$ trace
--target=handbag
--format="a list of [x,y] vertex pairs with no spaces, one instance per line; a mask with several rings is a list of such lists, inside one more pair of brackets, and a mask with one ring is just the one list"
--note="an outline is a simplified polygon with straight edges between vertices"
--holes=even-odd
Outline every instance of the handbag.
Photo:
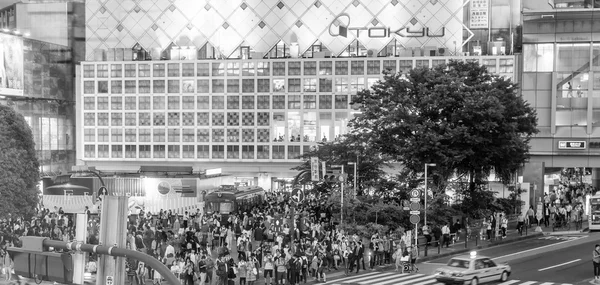
[[253,268],[252,272],[254,275],[258,275],[258,272],[256,268]]

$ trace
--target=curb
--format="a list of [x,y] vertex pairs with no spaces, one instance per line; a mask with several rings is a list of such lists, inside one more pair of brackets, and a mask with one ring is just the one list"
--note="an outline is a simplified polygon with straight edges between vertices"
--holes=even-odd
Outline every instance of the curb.
[[516,242],[543,236],[544,234],[540,232],[536,232],[526,236],[520,236],[513,239],[502,240],[491,243],[487,245],[480,245],[475,247],[469,248],[463,248],[455,250],[451,252],[447,252],[438,254],[421,257],[418,258],[417,263],[421,263],[440,258],[450,256],[475,250],[488,248],[497,246]]

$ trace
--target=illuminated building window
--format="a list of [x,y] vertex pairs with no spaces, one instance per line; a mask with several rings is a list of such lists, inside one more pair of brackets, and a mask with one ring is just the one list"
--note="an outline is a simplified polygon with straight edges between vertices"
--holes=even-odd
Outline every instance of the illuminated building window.
[[208,129],[197,129],[197,142],[209,142],[210,134]]
[[213,145],[212,148],[212,158],[215,159],[224,158],[224,146],[222,145]]
[[156,77],[164,77],[165,75],[165,64],[153,64],[153,76]]
[[197,63],[197,76],[202,77],[208,77],[210,74],[210,68],[209,63]]
[[139,80],[138,85],[138,90],[140,94],[150,94],[151,92],[151,87],[150,80]]
[[242,79],[242,93],[254,93],[255,87],[254,83],[255,83],[254,79]]
[[107,94],[108,92],[108,81],[98,81],[98,88],[97,93],[102,94]]
[[204,109],[206,110],[210,108],[209,105],[209,97],[207,96],[198,96],[196,97],[197,105],[197,109]]
[[84,125],[87,126],[95,126],[95,114],[93,113],[85,113],[84,116]]
[[373,85],[377,83],[378,80],[379,82],[379,78],[368,78],[367,81],[367,89],[369,89],[370,90]]
[[293,62],[288,62],[288,75],[293,76],[301,75],[301,63],[297,61],[291,61]]
[[165,145],[154,145],[153,148],[153,158],[165,158]]
[[260,93],[266,93],[270,92],[270,79],[257,79],[257,92]]
[[315,61],[305,61],[304,64],[304,70],[303,74],[306,75],[316,75],[316,67],[317,65]]
[[367,62],[367,74],[370,75],[377,75],[381,73],[380,68],[380,61],[378,60],[370,60],[368,61]]
[[228,145],[227,148],[227,158],[230,159],[239,159],[239,146],[237,145]]
[[136,65],[134,64],[125,64],[125,77],[136,77]]
[[168,80],[168,93],[180,93],[180,80]]
[[335,109],[347,109],[348,107],[348,96],[346,95],[335,95]]
[[317,86],[317,79],[315,78],[305,78],[304,81],[304,86],[303,88],[304,92],[316,92]]
[[108,158],[109,156],[109,145],[98,145],[98,158]]
[[194,142],[195,140],[195,130],[193,129],[183,129],[182,132],[182,142]]
[[192,96],[183,96],[182,99],[182,109],[188,110],[193,109],[194,109],[195,98]]
[[[126,129],[125,132],[125,142],[136,142],[137,140],[136,129]],[[134,115],[134,119],[135,119],[135,115],[136,114],[132,113]]]
[[96,68],[97,68],[97,77],[100,78],[107,78],[108,76],[108,64],[98,64]]
[[151,59],[150,54],[138,43],[136,43],[132,49],[132,59],[135,61],[142,61]]
[[331,95],[319,95],[319,109],[332,109],[332,99]]
[[230,76],[238,76],[239,74],[239,70],[240,68],[239,63],[235,62],[231,62],[227,63],[227,75]]
[[210,81],[207,79],[199,79],[201,80],[197,80],[197,93],[209,93],[209,91]]
[[153,113],[153,125],[156,126],[164,126],[165,124],[165,114],[161,112],[162,113]]
[[171,110],[180,109],[180,97],[178,96],[168,96],[168,109]]
[[120,96],[112,96],[111,99],[111,110],[122,110],[122,97]]
[[254,146],[250,145],[243,145],[242,148],[242,159],[254,159]]
[[192,79],[186,79],[182,80],[182,93],[194,93],[194,80]]
[[257,75],[260,76],[270,76],[270,63],[268,62],[258,62],[257,65]]
[[111,126],[122,126],[122,113],[112,113],[111,116]]
[[108,110],[108,97],[97,97],[97,106],[98,110]]
[[265,145],[258,145],[257,148],[257,159],[269,159],[270,157],[270,155],[269,146]]
[[140,145],[139,148],[139,158],[150,158],[151,156],[151,146],[149,145]]
[[225,89],[224,84],[225,84],[223,79],[213,79],[212,82],[212,92],[215,93],[224,93]]
[[350,87],[351,85],[351,90],[350,90],[352,94],[355,94],[365,88],[364,83],[365,85],[365,78],[361,77],[357,78],[351,78],[351,82]]
[[142,142],[151,142],[151,130],[149,129],[140,129],[139,132],[139,141]]
[[210,149],[208,145],[198,145],[197,148],[197,154],[196,158],[208,158],[210,157],[210,153],[209,151]]
[[323,62],[319,62],[319,75],[332,75],[332,62],[330,61],[321,61]]
[[300,109],[301,107],[301,95],[289,95],[288,98],[288,109]]
[[182,76],[185,77],[192,77],[194,76],[194,72],[195,66],[194,68],[194,63],[183,63],[182,66]]
[[180,130],[178,129],[169,129],[168,132],[168,142],[180,142]]
[[276,76],[284,76],[285,74],[285,62],[273,62],[273,75]]
[[143,112],[138,114],[139,124],[141,126],[150,126],[151,124],[151,117],[150,113]]
[[351,61],[351,74],[354,75],[364,75],[364,61],[360,60],[362,61]]
[[95,137],[95,129],[84,129],[84,142],[95,142],[96,138]]
[[93,81],[84,81],[84,94],[94,94],[95,92],[95,82]]
[[165,81],[163,80],[153,80],[153,93],[165,93]]
[[346,78],[336,78],[335,81],[335,91],[338,93],[348,93],[348,79]]
[[316,109],[317,105],[316,104],[316,95],[304,95],[303,98],[304,102],[303,107],[305,109]]
[[332,79],[330,78],[320,78],[319,81],[319,92],[332,92],[332,84],[333,86]]
[[285,79],[273,79],[273,92],[285,92]]
[[109,130],[107,129],[98,129],[97,132],[97,141],[100,142],[109,142]]
[[122,142],[123,136],[122,129],[111,129],[111,142]]
[[121,145],[112,145],[111,148],[111,157],[114,158],[123,158],[123,146]]
[[242,109],[254,109],[254,96],[242,96]]
[[384,60],[383,63],[383,69],[386,70],[391,71],[389,72],[395,73],[396,71],[396,60]]
[[301,80],[298,78],[289,78],[288,81],[288,92],[301,92],[302,87],[301,84]]
[[153,98],[152,96],[153,105],[153,109],[156,110],[161,109],[165,109],[165,97],[163,96],[154,96]]
[[285,159],[285,146],[272,146],[272,158],[275,159]]
[[94,110],[95,108],[95,98],[93,97],[84,97],[84,110]]
[[83,65],[83,77],[86,78],[94,78],[95,76],[95,66],[93,65]]
[[213,62],[212,65],[212,76],[223,76],[225,72],[225,63],[215,62]]
[[134,113],[125,113],[125,125],[128,126],[135,126],[136,124],[136,114]]
[[118,78],[122,77],[122,65],[120,64],[111,64],[111,78]]
[[137,158],[137,146],[135,145],[125,145],[125,158]]
[[180,75],[180,64],[178,63],[169,63],[167,67],[168,71],[168,77],[179,77]]
[[284,43],[286,42],[280,41],[273,47],[265,57],[266,58],[289,58],[290,56],[289,46],[288,46]]
[[227,93],[239,93],[239,79],[227,79]]
[[270,109],[270,96],[268,95],[261,95],[257,96],[257,109]]
[[227,142],[239,142],[239,130],[237,129],[228,129],[227,132]]
[[150,97],[148,96],[140,96],[139,98],[138,96],[139,108],[141,110],[149,110],[150,108]]
[[348,75],[348,62],[346,61],[336,61],[335,64],[335,74],[338,75]]
[[128,94],[135,94],[137,90],[136,89],[136,80],[125,80],[125,93]]
[[154,129],[153,132],[153,142],[165,142],[165,130],[163,129]]
[[138,76],[141,77],[150,77],[151,74],[150,69],[150,64],[138,64]]
[[212,109],[223,109],[225,108],[224,103],[225,101],[224,96],[213,96],[212,99]]
[[182,158],[194,158],[194,146],[192,145],[183,145],[182,148]]
[[122,82],[121,80],[112,80],[111,83],[111,94],[121,94],[123,93]]
[[95,145],[85,145],[84,148],[84,156],[87,158],[94,158],[96,154],[95,153]]
[[273,109],[285,109],[285,96],[283,95],[273,95],[272,98],[272,103]]
[[242,66],[242,75],[245,76],[254,76],[255,74],[255,63],[253,62],[244,62]]

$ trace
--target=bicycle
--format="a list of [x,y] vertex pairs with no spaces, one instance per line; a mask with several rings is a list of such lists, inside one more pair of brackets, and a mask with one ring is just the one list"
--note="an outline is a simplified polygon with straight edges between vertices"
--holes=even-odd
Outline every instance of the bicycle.
[[570,223],[564,218],[559,218],[561,219],[557,219],[553,224],[553,230],[554,232],[557,228],[558,229],[566,230],[566,231],[570,230]]

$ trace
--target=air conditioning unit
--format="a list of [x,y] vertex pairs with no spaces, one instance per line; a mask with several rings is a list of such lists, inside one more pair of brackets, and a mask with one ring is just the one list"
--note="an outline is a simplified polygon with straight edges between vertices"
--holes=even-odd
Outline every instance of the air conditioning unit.
[[369,49],[367,52],[367,57],[376,57],[377,51],[372,49]]
[[438,55],[440,56],[444,56],[446,51],[445,48],[439,48],[438,51]]

